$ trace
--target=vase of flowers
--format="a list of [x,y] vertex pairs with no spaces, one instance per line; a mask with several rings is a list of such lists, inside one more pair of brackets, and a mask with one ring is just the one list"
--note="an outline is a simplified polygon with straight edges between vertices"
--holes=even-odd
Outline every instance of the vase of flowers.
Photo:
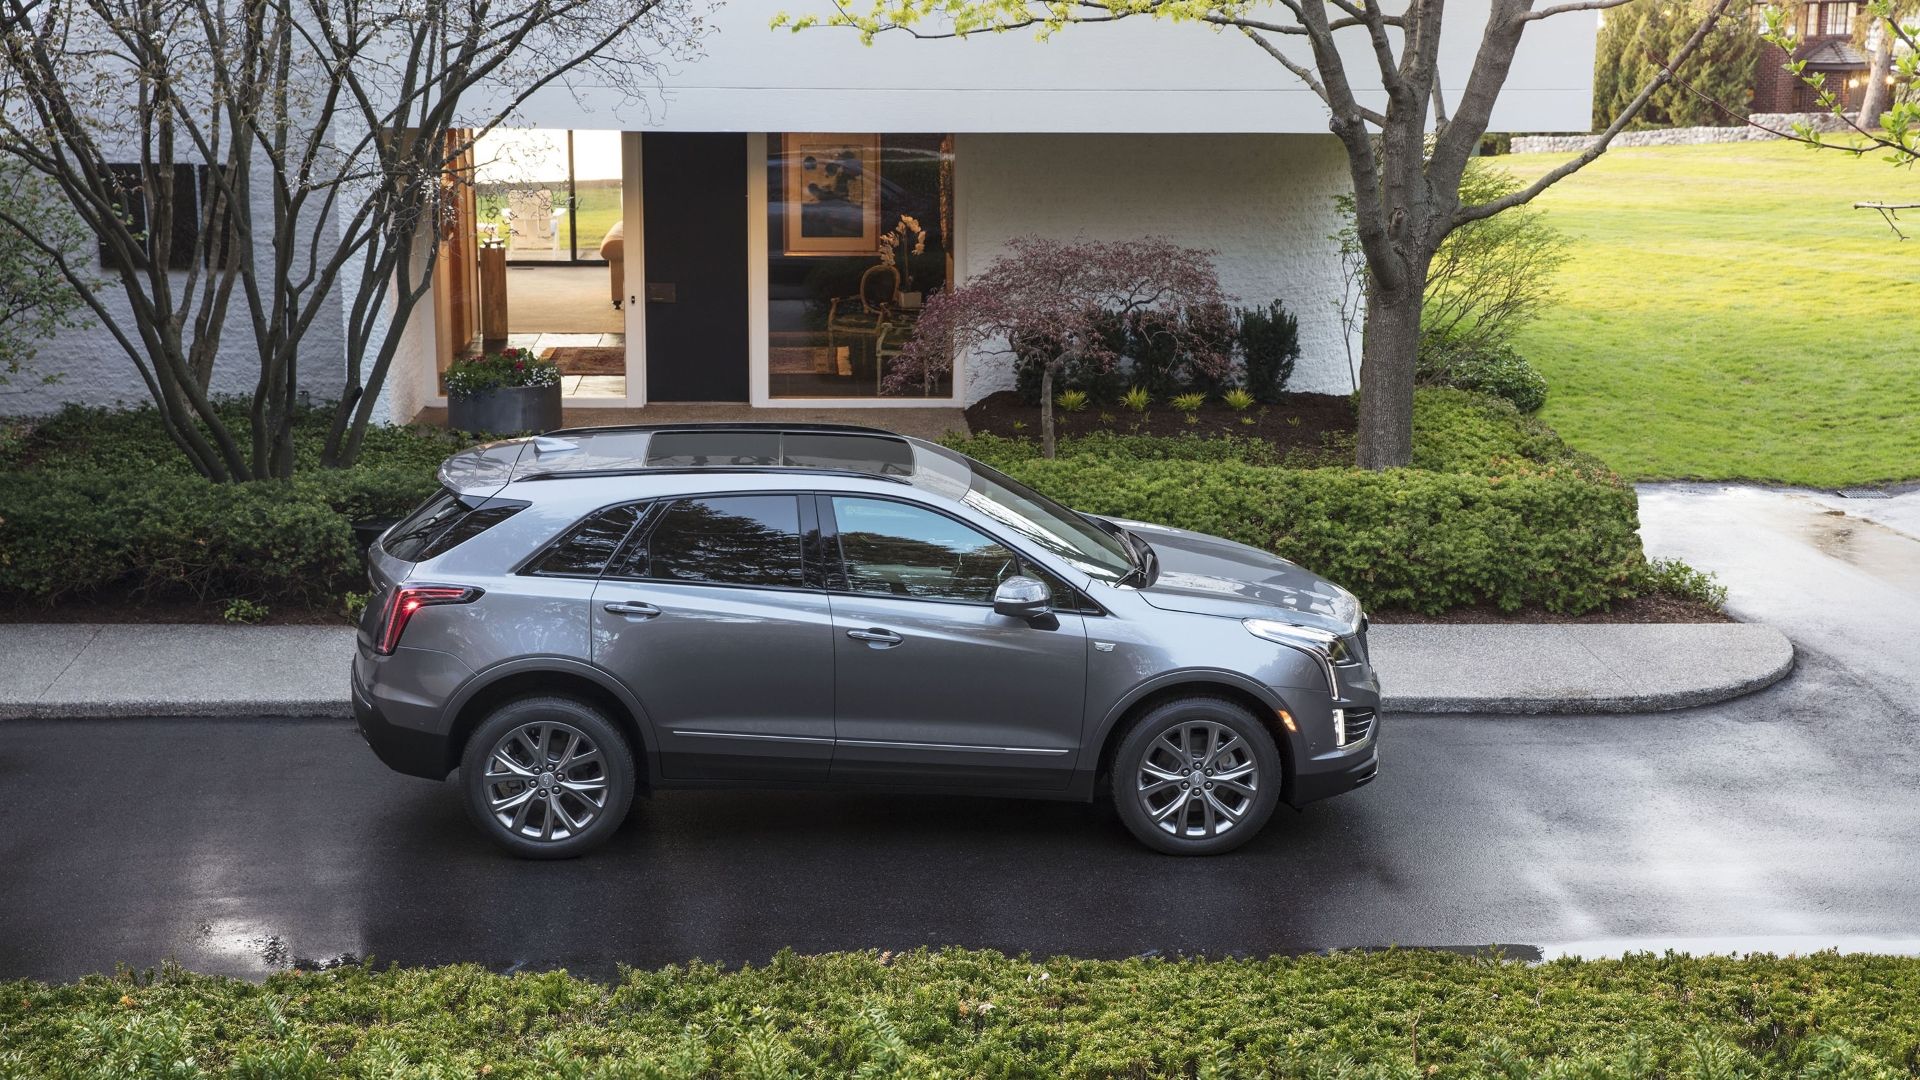
[[536,358],[529,349],[513,349],[457,359],[445,375],[449,412],[449,427],[459,431],[501,434],[549,432],[562,426],[561,374],[556,363]]
[[899,304],[905,310],[915,310],[921,307],[924,294],[914,289],[912,273],[912,257],[924,254],[927,242],[927,233],[914,216],[902,214],[891,231],[879,237],[881,264],[894,267],[898,275]]

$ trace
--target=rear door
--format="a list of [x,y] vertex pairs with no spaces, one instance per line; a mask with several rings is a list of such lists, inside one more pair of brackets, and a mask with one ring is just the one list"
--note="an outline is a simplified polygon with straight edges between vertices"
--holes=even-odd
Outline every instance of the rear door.
[[823,780],[828,774],[833,738],[833,638],[830,612],[817,559],[809,559],[802,536],[812,528],[813,502],[788,492],[689,496],[658,505],[595,587],[592,606],[594,662],[623,681],[644,706],[657,736],[662,774],[671,779],[754,780]]
[[1080,751],[1088,644],[1082,615],[1067,609],[1040,626],[994,613],[991,597],[999,581],[1022,571],[1018,554],[966,522],[915,502],[870,495],[821,495],[819,511],[829,566],[835,653],[836,745],[831,776],[838,781],[1057,791],[1068,783]]

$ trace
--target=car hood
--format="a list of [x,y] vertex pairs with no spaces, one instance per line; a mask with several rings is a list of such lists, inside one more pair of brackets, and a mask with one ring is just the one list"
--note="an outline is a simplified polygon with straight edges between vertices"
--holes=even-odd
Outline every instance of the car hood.
[[1158,571],[1152,583],[1138,591],[1145,602],[1162,609],[1237,618],[1269,618],[1346,635],[1357,630],[1361,609],[1352,594],[1295,564],[1258,549],[1210,535],[1130,520],[1112,519],[1114,523],[1149,543],[1158,559]]

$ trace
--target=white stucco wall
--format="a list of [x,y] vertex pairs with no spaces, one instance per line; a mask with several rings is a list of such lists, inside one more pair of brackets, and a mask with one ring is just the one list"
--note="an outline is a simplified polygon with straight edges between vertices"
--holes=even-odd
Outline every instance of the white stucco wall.
[[[919,40],[899,31],[882,34],[868,47],[850,29],[816,28],[797,33],[769,27],[776,14],[829,15],[832,0],[726,0],[705,13],[698,57],[662,60],[657,85],[635,95],[584,69],[534,95],[520,122],[530,126],[696,131],[823,131],[1320,133],[1326,130],[1327,110],[1311,90],[1250,40],[1203,25],[1142,18],[1067,28],[1042,42],[1031,29],[975,34],[964,40]],[[1494,131],[1588,131],[1596,21],[1591,13],[1575,12],[1531,24],[1491,118]],[[1451,103],[1465,85],[1491,9],[1490,0],[1455,0],[1447,6],[1440,42],[1441,85]],[[1384,109],[1378,67],[1365,31],[1355,27],[1336,35],[1351,83],[1364,103]],[[1313,58],[1302,37],[1275,38],[1296,62],[1310,65]],[[1291,20],[1277,2],[1269,16],[1282,24]],[[1389,13],[1405,8],[1404,0],[1386,0]],[[867,11],[865,0],[845,5],[853,11]]]
[[[42,343],[30,367],[0,387],[0,415],[35,415],[53,412],[67,402],[93,406],[142,405],[152,400],[136,366],[97,315],[83,304],[72,313],[77,325]],[[259,378],[259,364],[243,285],[235,281],[209,390],[215,396],[252,396]],[[338,398],[345,379],[341,361],[342,320],[339,303],[328,303],[313,321],[302,348],[297,383],[315,403]],[[100,268],[92,245],[78,256],[81,266],[91,266],[105,306],[130,339],[139,341],[116,272]],[[270,223],[272,211],[267,171],[262,167],[255,183],[255,220]],[[172,276],[175,293],[184,286],[187,275],[179,271]],[[203,271],[198,289],[204,294],[207,278]],[[48,385],[41,376],[58,375],[58,380]],[[307,227],[301,234],[310,238],[315,230]],[[137,155],[129,150],[127,160],[137,161]]]
[[[1336,305],[1341,289],[1334,196],[1351,188],[1344,152],[1331,135],[964,135],[956,137],[957,220],[966,272],[979,272],[1005,251],[1008,239],[1027,234],[1112,241],[1159,235],[1184,245],[1213,250],[1224,289],[1242,306],[1262,306],[1277,298],[1299,319],[1302,355],[1288,388],[1299,391],[1344,394],[1353,389]],[[964,397],[969,404],[1012,384],[1011,365],[1003,356],[968,358]]]

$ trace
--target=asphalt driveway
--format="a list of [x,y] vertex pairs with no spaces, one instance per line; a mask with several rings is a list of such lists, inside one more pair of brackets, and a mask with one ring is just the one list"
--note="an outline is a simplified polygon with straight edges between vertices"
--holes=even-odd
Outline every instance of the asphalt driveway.
[[644,803],[610,846],[576,863],[521,863],[497,854],[467,823],[453,788],[387,773],[343,721],[219,720],[7,721],[0,736],[0,977],[63,978],[173,958],[193,969],[247,974],[349,956],[412,964],[472,960],[496,969],[562,967],[594,975],[691,959],[757,963],[785,946],[801,951],[956,944],[1044,954],[1257,953],[1390,944],[1473,947],[1496,943],[1593,954],[1641,948],[1810,950],[1831,945],[1920,952],[1920,716],[1904,651],[1916,648],[1900,534],[1827,547],[1827,565],[1804,554],[1824,533],[1803,533],[1802,506],[1762,537],[1743,498],[1650,506],[1648,541],[1728,574],[1737,609],[1760,604],[1801,646],[1792,680],[1735,703],[1663,715],[1559,718],[1386,717],[1381,779],[1356,793],[1276,818],[1266,834],[1230,857],[1189,861],[1151,854],[1086,806],[1029,802],[783,793],[674,792]]

